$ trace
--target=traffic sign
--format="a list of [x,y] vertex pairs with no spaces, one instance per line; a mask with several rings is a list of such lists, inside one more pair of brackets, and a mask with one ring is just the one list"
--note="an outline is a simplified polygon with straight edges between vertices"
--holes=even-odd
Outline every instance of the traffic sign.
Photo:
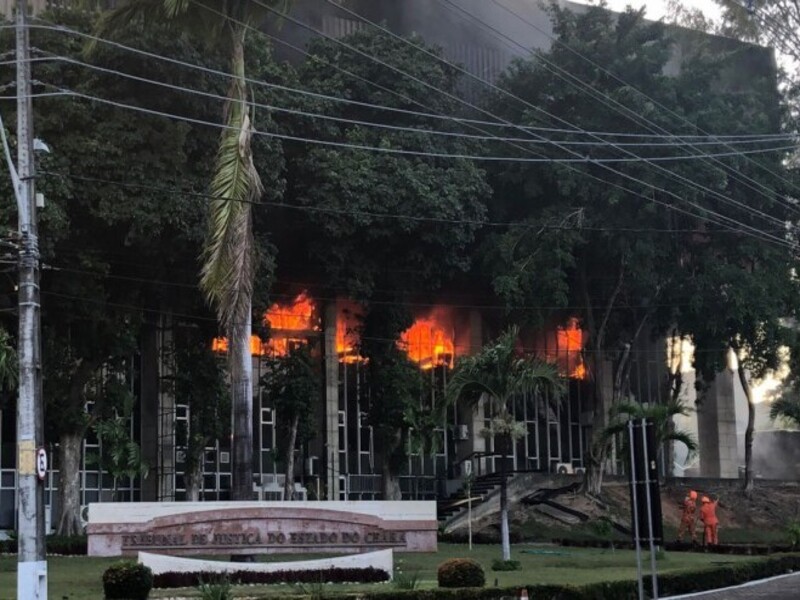
[[45,448],[41,447],[37,449],[36,462],[36,473],[39,480],[44,480],[46,476],[48,467],[48,463],[47,454]]

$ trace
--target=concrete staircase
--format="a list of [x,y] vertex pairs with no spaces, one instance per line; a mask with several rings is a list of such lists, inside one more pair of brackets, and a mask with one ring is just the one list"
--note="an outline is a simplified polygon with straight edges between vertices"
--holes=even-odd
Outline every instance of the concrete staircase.
[[[439,522],[443,523],[449,520],[458,513],[467,509],[468,504],[467,490],[463,485],[458,491],[447,498],[438,501],[437,506],[437,514]],[[491,492],[499,487],[503,477],[498,473],[492,473],[476,478],[469,490],[472,498],[472,505],[473,509],[480,504],[488,497]],[[506,475],[507,480],[514,474],[512,473]]]

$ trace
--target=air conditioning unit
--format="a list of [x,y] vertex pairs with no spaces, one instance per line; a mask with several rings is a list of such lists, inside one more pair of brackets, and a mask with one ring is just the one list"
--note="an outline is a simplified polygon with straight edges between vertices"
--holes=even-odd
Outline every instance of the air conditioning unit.
[[220,464],[229,464],[230,462],[230,453],[231,452],[221,451],[219,456],[220,458]]
[[585,475],[586,471],[587,470],[583,467],[577,467],[573,469],[573,473],[577,475]]
[[456,427],[456,439],[459,441],[465,441],[469,440],[469,429],[467,425],[461,424]]
[[319,457],[311,456],[306,459],[306,473],[308,476],[315,477],[319,476]]
[[176,462],[181,463],[182,463],[186,461],[186,451],[184,450],[176,450]]
[[555,472],[558,474],[573,474],[573,467],[571,463],[556,463],[555,468]]

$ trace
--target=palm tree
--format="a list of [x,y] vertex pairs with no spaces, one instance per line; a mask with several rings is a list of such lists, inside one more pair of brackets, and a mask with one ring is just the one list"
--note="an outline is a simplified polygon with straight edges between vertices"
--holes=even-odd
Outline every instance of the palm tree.
[[[487,405],[492,407],[493,413],[490,427],[482,433],[492,438],[500,438],[510,444],[524,434],[524,429],[515,420],[511,412],[511,406],[515,398],[524,393],[538,393],[546,391],[559,396],[564,389],[554,366],[530,357],[521,356],[516,350],[518,327],[512,327],[498,338],[488,343],[476,355],[459,359],[447,389],[448,402],[453,403],[461,399],[475,405],[482,398],[489,401]],[[510,550],[507,489],[505,467],[505,457],[501,457],[501,476],[500,499],[501,529],[503,560],[510,560]]]
[[[644,405],[633,402],[621,402],[610,410],[610,423],[601,433],[601,438],[605,443],[610,444],[614,438],[626,431],[628,420],[650,419],[653,423],[655,428],[655,440],[659,453],[663,451],[665,444],[670,443],[681,443],[688,449],[690,458],[697,450],[698,444],[693,435],[687,431],[674,427],[673,418],[677,416],[688,416],[692,410],[677,398],[664,404],[654,404]],[[626,436],[623,440],[623,447],[627,448],[627,439]]]
[[251,145],[253,128],[247,79],[245,73],[245,41],[248,30],[260,23],[272,7],[279,4],[285,9],[287,0],[138,0],[126,0],[101,17],[98,27],[100,35],[107,35],[136,20],[146,23],[170,21],[180,28],[225,48],[230,57],[231,81],[223,114],[224,129],[220,137],[210,190],[215,200],[211,202],[207,236],[202,255],[200,286],[208,301],[216,310],[219,324],[228,337],[228,357],[233,415],[232,448],[233,459],[231,499],[251,500],[253,467],[252,362],[250,347],[253,291],[256,259],[251,210],[252,203],[259,200],[265,190],[254,164]]

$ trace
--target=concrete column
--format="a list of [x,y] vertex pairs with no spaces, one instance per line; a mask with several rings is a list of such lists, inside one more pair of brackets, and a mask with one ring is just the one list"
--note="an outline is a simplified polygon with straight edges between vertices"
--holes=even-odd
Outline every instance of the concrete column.
[[329,302],[324,306],[323,321],[323,340],[325,392],[325,433],[324,456],[321,461],[325,465],[327,496],[327,500],[339,500],[339,432],[338,421],[339,399],[339,365],[338,354],[336,345],[337,307],[335,302]]
[[730,369],[726,369],[717,375],[707,391],[698,410],[698,433],[700,464],[700,475],[704,477],[727,478],[738,478],[738,469],[734,382],[734,374]]
[[140,404],[141,425],[140,436],[142,457],[150,467],[150,475],[141,481],[141,500],[147,502],[158,501],[158,482],[160,470],[158,462],[159,448],[158,432],[159,414],[160,375],[159,370],[159,353],[157,322],[149,320],[144,324],[141,341],[140,376],[141,380],[139,404]]
[[[175,401],[174,395],[160,388],[158,394],[158,425],[157,429],[158,441],[158,501],[175,501],[175,430],[176,426]],[[160,378],[173,376],[173,367],[170,360],[165,359],[165,354],[171,351],[173,340],[172,321],[170,315],[164,315],[162,319],[158,345],[160,358],[158,366]]]

